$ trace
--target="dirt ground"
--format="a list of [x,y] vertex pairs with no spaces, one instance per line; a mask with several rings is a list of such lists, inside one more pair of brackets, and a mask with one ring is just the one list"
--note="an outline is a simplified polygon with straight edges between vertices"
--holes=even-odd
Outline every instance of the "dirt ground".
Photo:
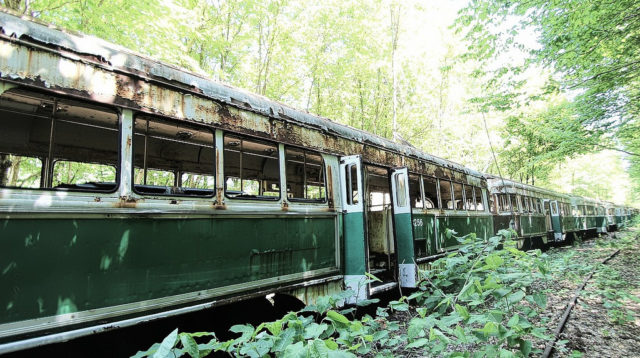
[[[609,236],[587,240],[570,247],[554,249],[548,252],[551,264],[557,269],[554,279],[546,288],[548,300],[547,308],[542,321],[553,335],[564,312],[567,303],[582,284],[590,272],[596,271],[581,293],[555,346],[552,357],[640,357],[640,229],[630,228]],[[605,264],[598,264],[619,249],[619,253]],[[538,342],[538,348],[544,350],[544,342]]]

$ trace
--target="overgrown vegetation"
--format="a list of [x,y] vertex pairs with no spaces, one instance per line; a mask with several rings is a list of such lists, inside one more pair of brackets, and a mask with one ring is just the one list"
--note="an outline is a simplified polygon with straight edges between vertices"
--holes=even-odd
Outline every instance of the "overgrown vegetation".
[[[448,357],[499,356],[507,357],[528,356],[536,351],[531,342],[532,337],[548,339],[545,328],[530,323],[546,306],[546,295],[531,291],[533,280],[544,280],[549,277],[548,264],[544,255],[538,251],[524,252],[517,250],[510,231],[501,231],[500,235],[485,241],[473,235],[457,238],[462,245],[459,250],[433,262],[429,270],[421,271],[422,278],[416,291],[395,301],[391,301],[387,307],[378,307],[376,314],[355,318],[355,307],[344,308],[341,303],[354,292],[347,291],[332,296],[320,297],[316,303],[298,312],[292,312],[279,320],[260,324],[256,327],[249,325],[237,325],[230,328],[240,337],[220,342],[213,332],[190,333],[173,331],[160,343],[155,344],[146,351],[137,353],[136,357],[204,356],[214,352],[226,352],[232,355],[259,357],[269,355],[287,357],[348,357],[361,356],[392,357],[410,352],[420,355],[439,355]],[[357,303],[361,306],[371,304],[375,299]]]

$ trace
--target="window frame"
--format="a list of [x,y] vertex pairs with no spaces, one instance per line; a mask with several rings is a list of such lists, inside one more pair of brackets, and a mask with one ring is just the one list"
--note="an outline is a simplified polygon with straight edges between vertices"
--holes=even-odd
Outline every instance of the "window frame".
[[[438,196],[440,199],[440,210],[454,211],[456,210],[455,205],[455,199],[454,195],[453,182],[452,180],[446,179],[436,178],[438,181]],[[440,183],[441,181],[445,181],[449,183],[449,200],[452,204],[452,208],[451,209],[447,207],[445,200],[443,200],[442,195],[441,189],[442,187]]]
[[[306,170],[306,152],[312,152],[312,154],[317,154],[321,158],[323,170],[323,178],[324,198],[320,200],[318,199],[294,198],[289,198],[287,194],[286,200],[293,203],[303,203],[328,204],[328,195],[329,197],[327,186],[327,165],[325,160],[321,152],[307,149],[299,147],[288,145],[284,145],[284,168],[285,178],[284,182],[285,192],[287,187],[288,182],[287,171],[286,173],[287,165],[287,148],[291,148],[297,150],[302,151],[305,158],[304,162],[305,168],[302,170]],[[224,180],[225,186],[225,197],[226,195],[226,180]],[[245,199],[251,199],[250,197]],[[282,178],[280,181],[282,182]],[[282,195],[280,192],[280,196]],[[224,141],[223,146],[224,148]]]
[[[68,161],[89,164],[100,164],[102,163],[82,162],[58,157],[52,155],[50,164],[45,162],[49,159],[45,156],[32,155],[24,152],[16,153],[1,152],[11,155],[37,159],[41,162],[39,187],[35,188],[10,186],[0,186],[0,190],[12,190],[16,191],[21,190],[46,192],[90,193],[100,195],[113,194],[119,191],[121,186],[122,160],[122,141],[123,123],[122,119],[123,113],[122,108],[106,104],[93,102],[64,95],[26,87],[19,86],[0,93],[1,96],[6,93],[11,93],[15,90],[25,92],[28,97],[41,100],[47,99],[55,101],[62,100],[63,104],[67,104],[72,107],[74,106],[97,111],[107,112],[116,116],[116,124],[114,129],[107,129],[116,132],[117,141],[116,150],[117,155],[116,162],[112,164],[101,164],[104,165],[112,165],[116,167],[115,182],[113,189],[105,190],[95,190],[83,188],[57,188],[50,186],[45,182],[47,178],[52,182],[53,169],[57,161]],[[79,121],[48,116],[49,117],[39,119],[55,123],[59,121],[86,126],[95,127],[95,125],[87,124]],[[49,137],[48,146],[52,149],[55,145],[55,135],[56,131],[54,127],[52,136]],[[31,116],[31,114],[24,113],[25,116]],[[49,125],[49,131],[51,131],[51,125]],[[4,110],[0,109],[0,113]]]
[[[159,196],[163,198],[169,198],[174,197],[196,199],[204,199],[208,200],[216,196],[216,178],[218,174],[215,159],[217,145],[216,144],[216,137],[215,128],[197,123],[182,121],[167,117],[155,115],[151,115],[146,113],[137,113],[133,116],[132,123],[132,128],[131,135],[133,139],[131,146],[131,188],[132,192],[140,196],[157,198]],[[212,148],[214,157],[213,166],[213,172],[211,174],[214,178],[214,185],[211,195],[188,194],[182,193],[147,193],[138,191],[136,186],[149,184],[135,184],[135,173],[136,169],[135,160],[135,151],[134,146],[136,133],[135,128],[136,122],[140,117],[144,117],[148,120],[177,125],[184,127],[190,127],[196,130],[206,130],[212,134]],[[146,168],[148,170],[163,171],[173,173],[173,181],[175,185],[180,181],[179,177],[184,173],[197,174],[192,172],[184,172],[165,170],[151,166]],[[172,188],[177,186],[173,186],[164,188]],[[181,186],[176,188],[183,189]],[[197,189],[195,188],[185,188],[188,189]],[[145,168],[136,168],[143,170]],[[157,187],[162,189],[162,186]]]
[[[408,172],[409,194],[409,199],[411,210],[415,209],[418,210],[428,210],[424,207],[426,206],[425,198],[425,194],[423,186],[423,176],[424,175],[413,172]],[[412,176],[417,177],[418,183],[418,187],[420,195],[420,200],[422,204],[421,207],[415,207],[413,204],[411,196],[411,180]]]
[[[444,210],[441,203],[440,178],[434,176],[428,175],[421,175],[421,183],[423,202],[423,210]],[[426,188],[423,182],[427,179],[425,178],[429,178],[433,180],[435,184],[436,202],[433,203],[435,207],[431,208],[426,208]]]
[[[282,171],[283,167],[280,159],[280,143],[278,142],[257,138],[243,134],[228,131],[224,131],[222,135],[222,141],[221,146],[223,154],[222,166],[221,170],[222,174],[223,190],[225,198],[233,200],[255,201],[274,202],[279,202],[282,198],[282,188],[283,182]],[[241,140],[245,140],[257,142],[265,144],[271,144],[275,146],[277,155],[274,157],[278,160],[279,185],[278,196],[255,196],[251,197],[233,196],[229,196],[227,193],[227,180],[225,168],[225,164],[227,159],[224,153],[225,150],[224,141],[227,135],[238,138]],[[326,185],[326,173],[325,175],[325,187]],[[285,168],[285,178],[286,176],[286,166]],[[284,180],[284,185],[286,185],[286,180]],[[240,178],[241,182],[244,179]]]

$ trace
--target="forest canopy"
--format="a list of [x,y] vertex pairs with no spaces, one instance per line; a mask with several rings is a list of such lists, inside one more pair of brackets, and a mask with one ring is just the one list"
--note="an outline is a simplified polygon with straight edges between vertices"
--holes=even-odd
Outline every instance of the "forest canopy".
[[[250,0],[156,0],[136,1],[114,0],[0,0],[2,5],[14,11],[69,30],[96,36],[149,56],[315,114],[404,143],[473,168],[560,191],[640,205],[640,130],[639,115],[640,27],[640,2],[631,0],[609,2],[480,0],[437,2],[382,0],[328,1]],[[490,142],[498,159],[494,162]]]

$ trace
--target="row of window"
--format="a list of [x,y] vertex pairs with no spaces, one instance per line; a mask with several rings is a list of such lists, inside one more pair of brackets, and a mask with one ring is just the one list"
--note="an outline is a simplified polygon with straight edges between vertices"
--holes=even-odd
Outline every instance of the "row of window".
[[484,211],[485,207],[481,188],[479,187],[448,180],[414,174],[409,174],[409,189],[411,202],[413,208],[422,209],[439,209],[454,210],[477,211]]
[[[116,189],[120,144],[119,120],[116,114],[108,110],[69,100],[63,100],[19,92],[8,91],[0,99],[0,126],[4,129],[0,135],[0,187],[41,188],[110,192]],[[212,197],[215,190],[215,135],[212,129],[139,115],[134,121],[133,140],[133,190],[140,194]],[[223,137],[224,157],[225,193],[230,198],[253,198],[277,200],[280,196],[280,162],[278,144],[226,133]],[[287,197],[294,200],[325,202],[326,198],[324,161],[319,153],[292,147],[285,147],[285,162]]]
[[[531,213],[543,213],[543,208],[541,200],[538,198],[513,194],[496,194],[497,202],[497,210],[500,212]],[[495,212],[494,199],[490,199],[491,212]]]
[[[517,194],[498,194],[494,196],[497,198],[497,208],[498,212],[531,213],[544,213],[543,207],[541,199]],[[605,215],[605,209],[601,206],[596,206],[584,205],[572,206],[568,203],[564,202],[558,202],[558,207],[560,215],[565,216],[571,213],[572,216],[584,216]],[[496,212],[494,206],[494,199],[493,196],[490,200],[490,209],[492,212]],[[551,207],[546,209],[551,211],[555,208]]]

